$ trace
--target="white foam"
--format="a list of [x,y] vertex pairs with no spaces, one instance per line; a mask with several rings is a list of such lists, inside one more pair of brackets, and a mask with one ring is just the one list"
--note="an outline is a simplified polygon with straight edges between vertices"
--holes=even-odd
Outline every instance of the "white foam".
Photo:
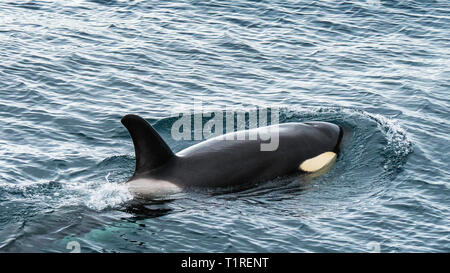
[[409,139],[406,131],[396,122],[379,114],[364,113],[368,116],[376,121],[379,129],[383,132],[387,140],[387,145],[386,149],[392,148],[393,152],[398,156],[405,156],[412,152],[412,143]]
[[[133,196],[124,183],[110,182],[108,178],[110,175],[105,176],[105,181],[99,182],[90,182],[67,184],[65,185],[66,189],[75,198],[69,198],[72,199],[71,206],[75,203],[79,203],[95,210],[103,210],[107,208],[116,208],[122,204],[133,199]],[[67,203],[67,200],[61,202]]]
[[95,186],[90,189],[88,193],[88,197],[86,201],[86,205],[91,208],[97,210],[102,210],[106,208],[113,208],[125,202],[130,201],[133,197],[133,196],[126,185],[112,182],[109,181],[110,172],[105,178],[106,182]]

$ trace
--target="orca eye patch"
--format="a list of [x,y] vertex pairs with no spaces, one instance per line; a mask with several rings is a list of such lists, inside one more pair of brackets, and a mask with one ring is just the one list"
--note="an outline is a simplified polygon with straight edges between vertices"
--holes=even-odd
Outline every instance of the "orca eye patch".
[[332,164],[336,161],[337,155],[336,153],[332,152],[326,152],[314,157],[306,160],[299,165],[299,169],[305,172],[315,172],[320,170]]

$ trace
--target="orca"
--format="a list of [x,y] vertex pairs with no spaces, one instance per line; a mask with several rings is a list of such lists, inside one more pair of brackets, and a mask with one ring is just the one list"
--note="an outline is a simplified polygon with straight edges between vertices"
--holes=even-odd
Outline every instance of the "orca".
[[[235,132],[214,137],[189,147],[175,154],[151,125],[140,116],[129,114],[121,119],[122,124],[126,127],[133,141],[135,153],[135,171],[127,183],[128,189],[136,196],[144,198],[177,192],[190,187],[224,187],[261,182],[294,173],[313,173],[328,167],[336,161],[343,135],[343,131],[341,127],[332,123],[324,122],[285,123]],[[260,137],[269,131],[277,133],[278,141],[278,147],[272,151],[265,151],[260,147],[268,138]],[[256,138],[249,137],[256,134]]]

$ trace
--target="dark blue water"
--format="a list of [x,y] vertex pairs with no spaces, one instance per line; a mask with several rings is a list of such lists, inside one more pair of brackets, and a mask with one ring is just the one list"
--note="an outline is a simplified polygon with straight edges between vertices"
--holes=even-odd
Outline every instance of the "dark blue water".
[[[336,251],[427,252],[450,252],[449,116],[450,72],[450,7],[448,1],[378,1],[179,1],[168,3],[156,1],[42,1],[0,1],[0,252],[68,252],[67,243],[78,242],[82,252],[176,252],[195,251],[218,252],[332,252]],[[318,177],[284,177],[237,192],[194,191],[181,193],[140,206],[128,207],[131,197],[123,184],[134,171],[134,151],[127,131],[119,122],[126,113],[140,114],[151,122],[176,152],[194,142],[173,140],[170,135],[174,112],[190,111],[193,98],[201,98],[205,111],[223,110],[228,106],[250,111],[256,107],[276,106],[281,108],[280,122],[319,120],[333,122],[352,129],[353,134],[338,161],[328,173]]]

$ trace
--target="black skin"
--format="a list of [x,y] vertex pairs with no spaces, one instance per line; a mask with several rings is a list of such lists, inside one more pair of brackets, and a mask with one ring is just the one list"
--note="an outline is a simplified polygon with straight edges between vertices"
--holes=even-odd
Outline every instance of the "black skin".
[[[306,123],[287,123],[278,125],[279,141],[278,149],[271,151],[261,151],[261,144],[270,142],[271,140],[264,141],[259,138],[255,140],[248,140],[248,131],[242,131],[231,133],[233,136],[245,134],[247,140],[225,140],[225,135],[210,139],[173,154],[165,143],[153,129],[152,133],[158,135],[150,137],[158,139],[153,141],[162,141],[161,145],[156,145],[156,148],[140,151],[136,150],[137,167],[135,173],[129,180],[148,178],[169,181],[181,187],[225,187],[270,180],[280,176],[291,174],[299,171],[299,165],[304,161],[326,152],[332,151],[338,153],[343,132],[340,127],[332,123],[320,122],[308,122]],[[121,121],[129,130],[136,148],[146,146],[138,142],[147,139],[148,132],[143,133],[134,131],[141,131],[142,126],[151,126],[138,116],[132,115],[126,115]],[[152,150],[156,150],[162,160],[145,158]],[[263,128],[257,128],[258,133]]]

